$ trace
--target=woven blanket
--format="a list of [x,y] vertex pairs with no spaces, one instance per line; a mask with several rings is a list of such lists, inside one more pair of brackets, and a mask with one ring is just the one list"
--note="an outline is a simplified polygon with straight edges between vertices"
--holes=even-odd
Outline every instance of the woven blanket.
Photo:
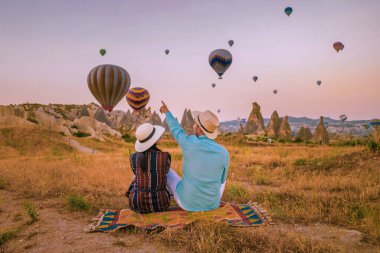
[[96,231],[111,232],[123,228],[140,228],[148,231],[161,230],[169,228],[181,228],[195,221],[202,220],[210,220],[214,222],[225,222],[231,226],[244,227],[263,226],[272,224],[272,220],[265,210],[258,206],[257,203],[245,204],[235,204],[222,202],[219,208],[211,211],[195,212],[189,212],[182,209],[177,206],[169,208],[167,211],[147,214],[140,214],[128,209],[107,211],[97,219],[96,225],[89,229],[91,231]]

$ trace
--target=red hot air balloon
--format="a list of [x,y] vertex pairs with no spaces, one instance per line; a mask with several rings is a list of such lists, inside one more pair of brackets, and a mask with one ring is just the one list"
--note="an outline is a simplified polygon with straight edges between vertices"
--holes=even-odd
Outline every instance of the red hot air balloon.
[[112,111],[114,107],[126,94],[130,86],[131,79],[127,71],[121,67],[114,65],[106,64],[104,65],[100,65],[95,67],[89,72],[87,80],[89,90],[96,99],[102,106],[105,110]]
[[148,104],[150,97],[149,91],[145,89],[140,87],[135,87],[130,89],[129,89],[126,95],[127,103],[137,112],[142,109]]
[[334,49],[338,52],[344,49],[344,46],[342,42],[335,42],[333,45]]

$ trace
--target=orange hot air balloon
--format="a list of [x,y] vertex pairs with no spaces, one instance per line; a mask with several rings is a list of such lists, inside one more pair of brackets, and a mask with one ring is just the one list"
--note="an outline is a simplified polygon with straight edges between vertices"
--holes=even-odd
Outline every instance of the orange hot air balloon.
[[335,42],[333,45],[334,49],[338,52],[344,49],[344,46],[342,42]]

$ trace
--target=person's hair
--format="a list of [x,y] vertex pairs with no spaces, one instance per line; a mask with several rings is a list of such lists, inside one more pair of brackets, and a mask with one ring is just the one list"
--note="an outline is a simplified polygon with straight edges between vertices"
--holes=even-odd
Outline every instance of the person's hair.
[[147,170],[148,166],[148,153],[151,152],[157,151],[161,151],[161,150],[157,148],[156,144],[155,144],[149,148],[149,149],[145,151],[140,153],[141,156],[140,161],[140,168],[145,172]]

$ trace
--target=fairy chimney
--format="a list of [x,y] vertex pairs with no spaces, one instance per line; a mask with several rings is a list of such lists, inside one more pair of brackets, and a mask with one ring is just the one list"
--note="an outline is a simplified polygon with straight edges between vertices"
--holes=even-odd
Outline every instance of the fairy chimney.
[[248,134],[262,134],[265,132],[264,129],[264,120],[260,111],[260,106],[256,103],[258,102],[254,102],[253,105],[252,110],[249,116],[247,123],[245,127],[245,133]]
[[110,121],[107,117],[104,111],[100,106],[95,113],[94,117],[97,121],[107,124],[109,126],[111,126],[111,122]]
[[291,130],[288,120],[288,116],[286,116],[282,119],[279,133],[279,138],[285,140],[290,140],[292,139]]
[[319,143],[323,145],[328,144],[329,142],[329,136],[327,131],[324,125],[323,116],[321,116],[320,119],[320,121],[316,128],[314,138],[315,142]]
[[181,124],[181,125],[186,133],[189,135],[190,134],[192,134],[193,130],[193,126],[195,121],[194,120],[190,109],[185,109],[185,110],[182,117]]
[[281,124],[281,120],[278,115],[277,111],[274,111],[271,116],[269,123],[266,130],[269,137],[276,138],[278,137]]
[[296,137],[302,141],[307,142],[305,141],[310,141],[312,138],[312,134],[309,128],[307,127],[302,126],[297,133],[297,136]]

